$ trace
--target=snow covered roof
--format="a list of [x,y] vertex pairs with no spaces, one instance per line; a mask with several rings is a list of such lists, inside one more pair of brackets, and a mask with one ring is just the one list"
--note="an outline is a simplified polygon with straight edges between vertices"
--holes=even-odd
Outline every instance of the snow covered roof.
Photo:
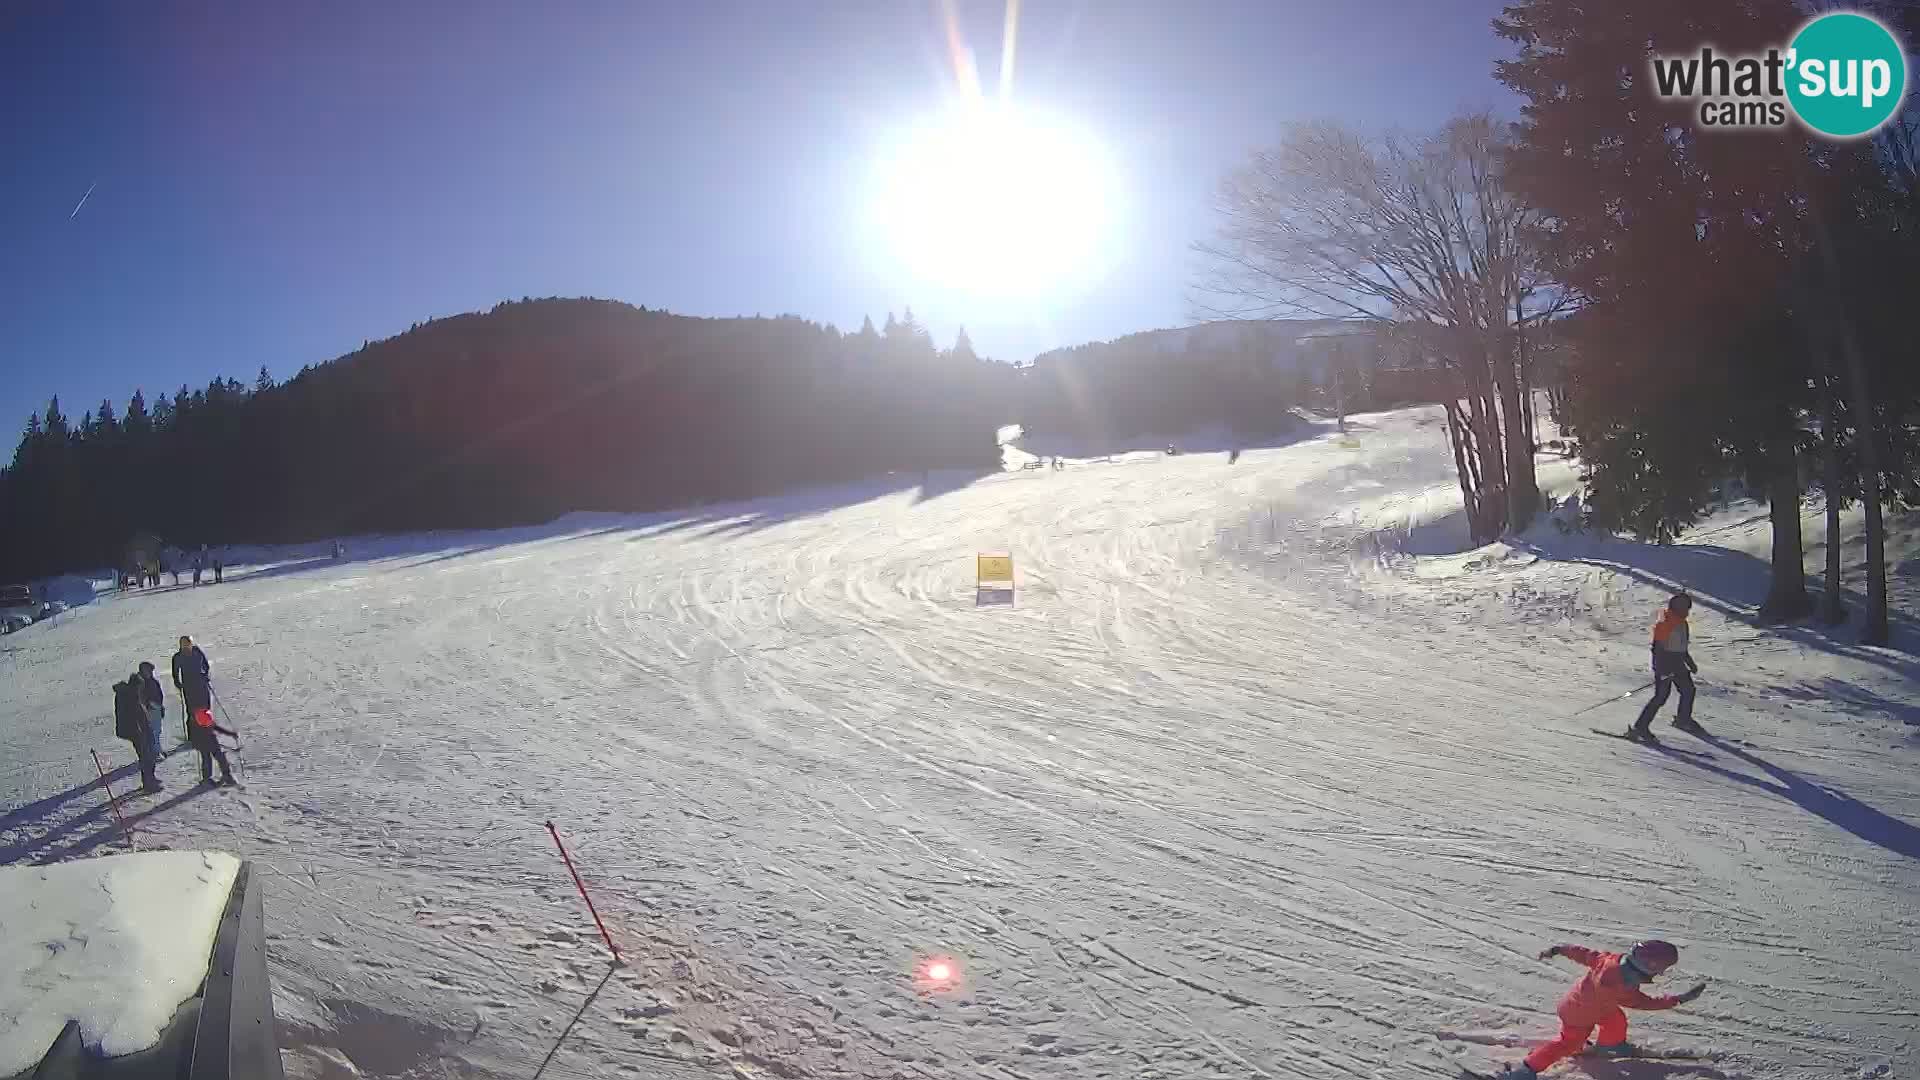
[[77,1025],[85,1048],[104,1057],[115,1057],[155,1046],[179,1007],[197,994],[206,975],[216,932],[241,862],[221,853],[167,851],[126,854],[36,867],[0,867],[0,1076],[14,1076],[39,1062],[70,1022]]

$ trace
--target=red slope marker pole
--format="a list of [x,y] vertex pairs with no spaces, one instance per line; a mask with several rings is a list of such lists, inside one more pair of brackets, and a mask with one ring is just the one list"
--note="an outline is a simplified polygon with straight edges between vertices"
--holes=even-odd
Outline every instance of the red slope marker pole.
[[115,795],[99,757],[97,751],[89,750],[103,785],[109,795],[110,805],[114,816],[121,829],[130,849],[137,849],[132,834],[120,812]]
[[553,822],[549,820],[545,823],[556,844],[569,871],[612,956],[614,966],[621,966],[623,962],[602,919],[598,914],[581,878],[559,836]]

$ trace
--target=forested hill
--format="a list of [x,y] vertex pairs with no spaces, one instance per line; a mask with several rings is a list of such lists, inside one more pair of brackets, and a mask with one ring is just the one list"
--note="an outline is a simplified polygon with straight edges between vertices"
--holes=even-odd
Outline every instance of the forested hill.
[[1044,353],[1022,372],[1019,420],[1029,435],[1062,435],[1094,443],[1151,434],[1171,434],[1224,424],[1246,437],[1283,430],[1292,420],[1289,408],[1309,402],[1335,362],[1345,371],[1348,397],[1357,404],[1365,400],[1381,353],[1371,333],[1335,320],[1249,320],[1206,323],[1184,328],[1148,331]]
[[0,571],[15,577],[116,561],[130,536],[148,531],[176,544],[294,540],[365,531],[494,526],[544,520],[571,510],[648,510],[862,477],[889,470],[997,466],[996,428],[1011,414],[1014,370],[976,357],[963,332],[953,349],[939,350],[909,316],[849,334],[795,317],[703,319],[587,298],[502,303],[490,311],[435,320],[275,384],[264,369],[251,386],[229,379],[151,399],[137,392],[123,409],[108,402],[72,421],[55,405],[30,421],[10,468],[0,475]]

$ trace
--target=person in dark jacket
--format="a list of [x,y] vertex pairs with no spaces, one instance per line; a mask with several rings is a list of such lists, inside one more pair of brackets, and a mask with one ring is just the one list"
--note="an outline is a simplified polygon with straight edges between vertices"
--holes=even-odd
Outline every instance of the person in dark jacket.
[[1680,591],[1672,596],[1653,627],[1651,635],[1651,658],[1655,692],[1627,733],[1627,738],[1648,742],[1656,741],[1651,731],[1652,720],[1674,690],[1678,689],[1679,701],[1674,726],[1697,735],[1704,733],[1692,715],[1696,691],[1692,676],[1699,668],[1690,655],[1690,632],[1688,617],[1692,604],[1691,595]]
[[210,682],[210,665],[204,653],[187,634],[179,638],[179,649],[172,658],[173,679],[186,704],[188,741],[200,755],[203,783],[212,784],[212,767],[217,761],[222,775],[222,784],[236,784],[223,750],[215,736],[222,732],[237,739],[236,733],[215,723],[212,714],[212,694]]
[[165,711],[163,688],[155,676],[155,665],[148,661],[141,661],[138,672],[142,703],[146,712],[150,729],[152,752],[156,762],[164,757],[161,744]]
[[179,639],[179,650],[172,656],[171,669],[173,682],[183,699],[185,716],[183,721],[187,739],[191,741],[194,729],[193,714],[198,710],[211,709],[210,665],[203,651],[194,644],[190,636],[182,635]]
[[143,782],[143,790],[149,793],[158,792],[163,788],[156,776],[151,734],[148,724],[146,711],[142,700],[141,677],[137,671],[124,681],[113,685],[116,735],[131,742],[138,759]]

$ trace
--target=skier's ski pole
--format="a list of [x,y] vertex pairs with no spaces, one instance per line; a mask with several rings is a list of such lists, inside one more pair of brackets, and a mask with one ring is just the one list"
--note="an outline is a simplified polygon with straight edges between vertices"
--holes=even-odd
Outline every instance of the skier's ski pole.
[[219,709],[227,726],[233,733],[235,740],[234,749],[236,762],[243,776],[247,773],[239,739],[238,730],[231,719],[231,715],[209,681],[208,686],[209,692],[215,704]]
[[1607,705],[1613,704],[1642,692],[1654,686],[1654,680],[1628,691],[1601,701],[1568,715],[1565,719],[1571,719],[1585,714]]

